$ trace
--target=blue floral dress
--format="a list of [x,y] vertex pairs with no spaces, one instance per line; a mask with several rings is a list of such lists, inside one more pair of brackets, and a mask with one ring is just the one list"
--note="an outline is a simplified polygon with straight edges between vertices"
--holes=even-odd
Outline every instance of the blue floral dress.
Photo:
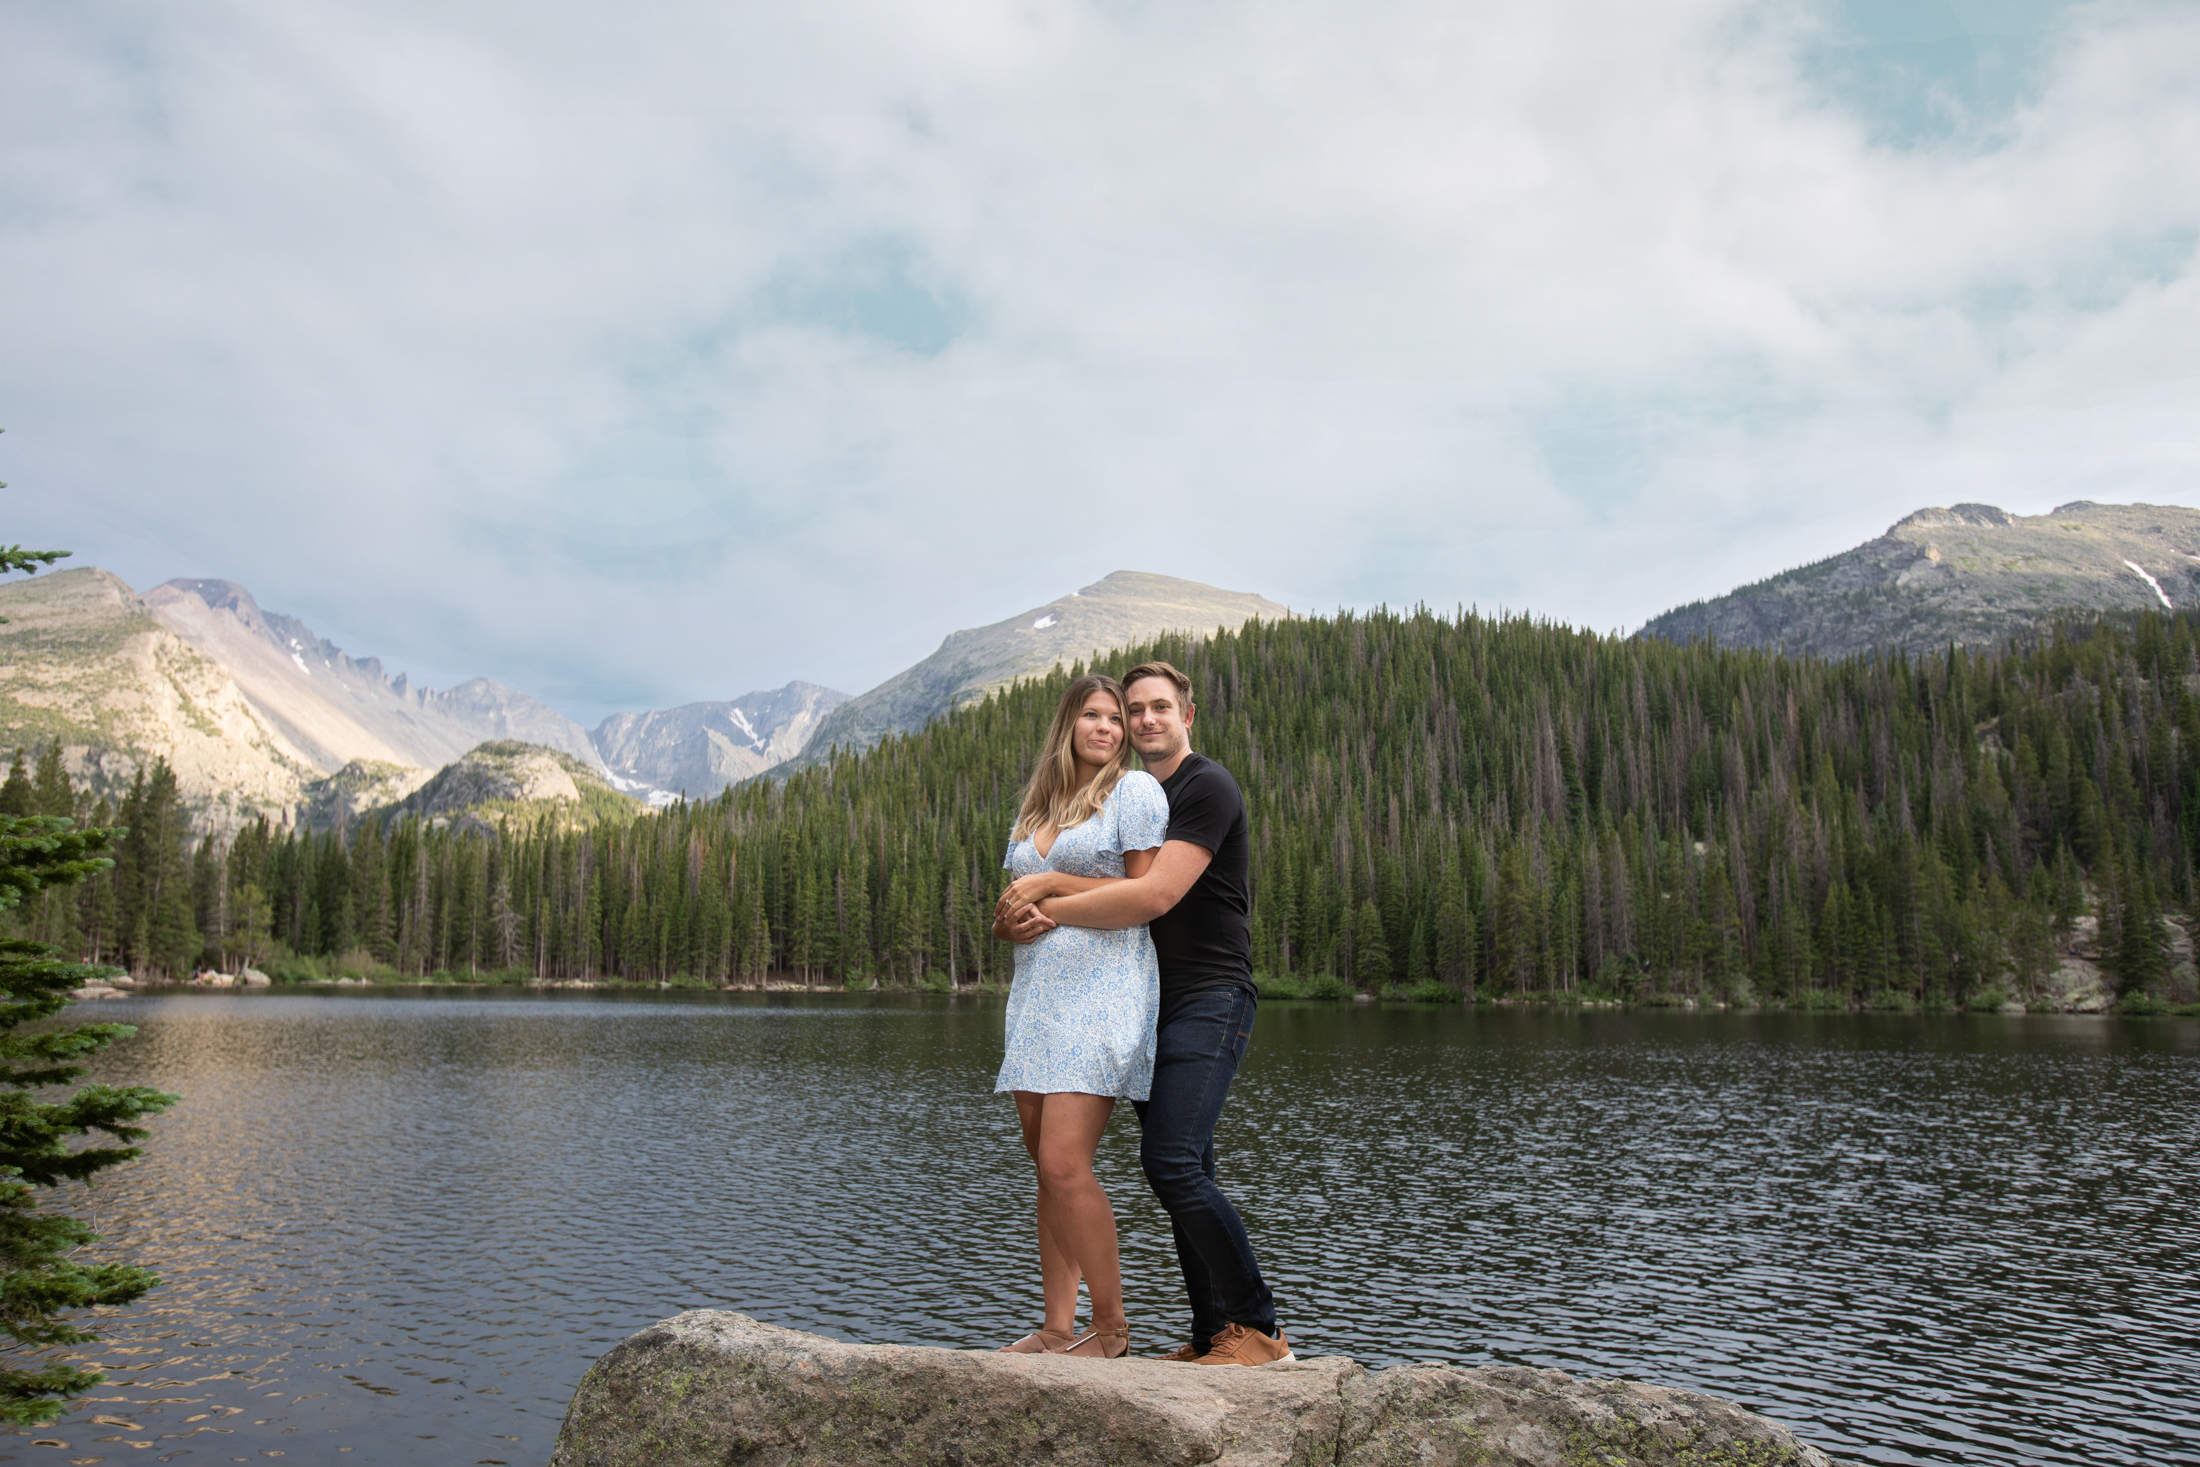
[[[1016,949],[1014,977],[1007,1007],[1005,1057],[994,1088],[1042,1093],[1078,1092],[1137,1100],[1150,1098],[1159,993],[1158,961],[1147,929],[1142,925],[1117,931],[1061,926]],[[1012,842],[1003,865],[1016,879],[1045,870],[1086,877],[1124,877],[1123,853],[1160,847],[1167,827],[1169,805],[1158,781],[1140,770],[1124,775],[1099,811],[1081,824],[1060,832],[1046,857],[1029,838]]]

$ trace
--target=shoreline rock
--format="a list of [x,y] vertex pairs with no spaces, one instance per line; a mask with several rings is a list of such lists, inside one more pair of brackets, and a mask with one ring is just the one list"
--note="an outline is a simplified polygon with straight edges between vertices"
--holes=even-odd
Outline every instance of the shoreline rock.
[[1131,1359],[1099,1361],[912,1346],[847,1344],[758,1322],[738,1313],[696,1309],[664,1321],[622,1341],[590,1367],[577,1389],[554,1449],[551,1467],[921,1467],[1190,1467],[1211,1462],[1219,1467],[1832,1467],[1828,1458],[1773,1421],[1709,1396],[1637,1383],[1578,1379],[1554,1370],[1414,1364],[1372,1372],[1341,1356],[1252,1370]]

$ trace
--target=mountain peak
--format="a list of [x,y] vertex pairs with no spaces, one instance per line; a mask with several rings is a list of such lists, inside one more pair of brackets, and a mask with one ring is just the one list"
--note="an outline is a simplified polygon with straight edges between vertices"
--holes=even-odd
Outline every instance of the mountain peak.
[[1851,550],[1654,618],[1637,634],[1681,641],[1709,635],[1726,644],[1836,656],[1891,647],[1919,654],[1956,644],[1992,646],[2050,613],[2155,610],[2200,603],[2200,511],[2182,507],[2076,501],[2044,515],[2020,516],[1981,503],[1922,509],[1895,523],[1884,536]]
[[1250,619],[1275,620],[1293,616],[1289,609],[1254,593],[1224,590],[1193,581],[1141,571],[1117,570],[1093,583],[994,624],[950,633],[932,656],[836,709],[818,725],[800,762],[816,762],[834,748],[867,747],[887,735],[922,728],[929,720],[1023,678],[1042,676],[1055,667],[1172,633],[1204,636],[1219,627],[1237,628]]
[[264,620],[257,602],[248,590],[237,583],[217,578],[174,578],[146,592],[146,600],[167,599],[163,594],[196,596],[211,609],[228,610],[257,623]]
[[824,717],[849,700],[847,694],[798,680],[777,690],[752,692],[730,701],[692,703],[668,710],[610,715],[591,734],[595,746],[621,788],[646,788],[668,795],[683,791],[696,798],[711,795],[795,757],[805,748]]
[[493,830],[501,818],[530,819],[549,813],[565,828],[630,817],[642,810],[638,801],[613,789],[594,765],[559,749],[510,738],[481,742],[400,799],[369,813],[388,819],[416,816],[432,825],[455,824],[463,828]]
[[243,586],[221,579],[178,578],[154,588],[144,598],[145,607],[168,629],[229,670],[253,705],[323,772],[334,772],[357,760],[434,770],[456,759],[485,739],[521,737],[594,763],[598,758],[585,730],[531,698],[479,677],[442,693],[385,674],[379,658],[354,658],[297,619],[263,609]]
[[1925,529],[1946,526],[2011,527],[2017,523],[2016,518],[1998,507],[1973,503],[1962,503],[1946,508],[1933,507],[1918,510],[1898,521],[1887,531],[1890,537],[1905,529]]

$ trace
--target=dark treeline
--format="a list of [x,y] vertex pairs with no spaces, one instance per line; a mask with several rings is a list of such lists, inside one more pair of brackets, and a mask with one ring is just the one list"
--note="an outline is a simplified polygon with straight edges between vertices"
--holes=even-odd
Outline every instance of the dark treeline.
[[[2171,960],[2165,916],[2191,910],[2200,801],[2200,628],[2185,614],[2056,627],[2034,645],[1992,653],[1825,661],[1599,636],[1523,620],[1414,612],[1257,624],[1197,644],[1171,639],[1102,660],[1110,672],[1155,654],[1180,662],[1198,685],[1194,745],[1234,769],[1249,798],[1256,855],[1255,967],[1271,982],[1458,994],[1701,998],[1806,1004],[1964,1003],[1996,990],[2025,998],[2053,966],[2056,934],[2097,913],[2102,959],[2128,993],[2161,980]],[[345,837],[250,826],[227,843],[186,843],[173,780],[156,765],[117,810],[83,808],[50,751],[0,788],[0,808],[60,809],[130,827],[115,869],[77,891],[28,908],[18,925],[102,960],[158,972],[289,955],[373,963],[418,976],[521,969],[539,976],[728,981],[774,974],[844,985],[1003,982],[1010,954],[986,933],[1014,798],[1068,673],[1056,673],[857,755],[622,823],[579,829],[551,818],[490,832],[359,822]]]

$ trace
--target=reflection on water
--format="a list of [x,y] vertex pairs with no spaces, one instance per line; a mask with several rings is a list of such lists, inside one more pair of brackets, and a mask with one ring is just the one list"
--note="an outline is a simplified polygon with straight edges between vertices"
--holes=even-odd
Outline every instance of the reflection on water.
[[[1782,1417],[1837,1455],[1874,1462],[2200,1463],[2195,1381],[2200,1026],[2187,1021],[1473,1012],[1274,1004],[1265,1009],[1223,1132],[1225,1181],[1244,1207],[1298,1347],[1379,1364],[1409,1358],[1520,1362],[1704,1388]],[[1038,1317],[1025,1179],[1008,1102],[990,1096],[1002,1010],[975,999],[192,994],[102,1003],[96,1014],[142,1025],[103,1074],[182,1092],[147,1157],[97,1193],[101,1230],[168,1280],[143,1306],[110,1315],[95,1351],[113,1378],[61,1424],[0,1438],[0,1460],[540,1464],[585,1364],[622,1336],[683,1307],[724,1307],[842,1338],[968,1346],[1007,1340]],[[1182,1323],[1166,1230],[1136,1173],[1135,1126],[1125,1113],[1102,1148],[1103,1177],[1122,1214],[1134,1345],[1168,1349]]]

